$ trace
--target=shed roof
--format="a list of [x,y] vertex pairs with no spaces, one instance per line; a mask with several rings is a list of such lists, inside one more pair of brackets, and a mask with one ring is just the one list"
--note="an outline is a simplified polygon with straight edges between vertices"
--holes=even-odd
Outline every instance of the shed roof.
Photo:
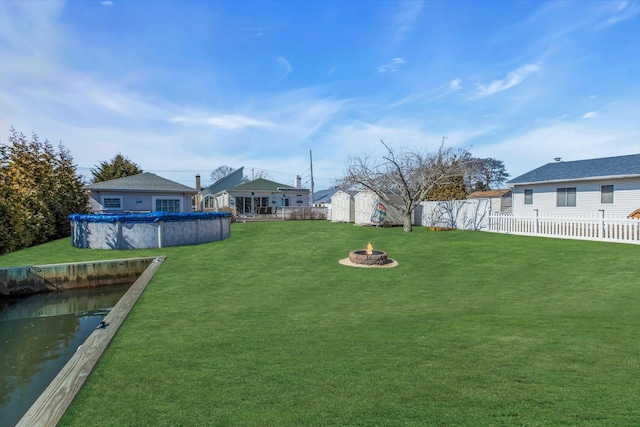
[[564,181],[581,180],[597,178],[605,178],[635,176],[640,176],[640,153],[631,155],[592,159],[573,161],[559,161],[547,164],[508,181],[509,184],[537,183],[551,181]]
[[84,187],[92,191],[104,190],[118,191],[165,192],[174,192],[197,193],[198,191],[193,188],[187,186],[164,178],[149,172],[144,172],[139,174],[91,184]]
[[511,190],[509,189],[498,189],[500,190],[477,191],[472,193],[467,196],[467,198],[499,198],[504,196],[511,192]]

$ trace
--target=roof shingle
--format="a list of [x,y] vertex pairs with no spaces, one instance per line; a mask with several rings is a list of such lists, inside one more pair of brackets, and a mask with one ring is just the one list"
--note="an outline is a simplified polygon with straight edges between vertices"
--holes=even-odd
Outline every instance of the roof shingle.
[[573,161],[560,161],[547,164],[508,181],[509,184],[513,184],[534,183],[552,181],[579,180],[593,178],[621,176],[640,176],[640,154]]
[[85,186],[86,189],[93,191],[101,190],[134,191],[164,191],[179,192],[198,193],[195,189],[179,183],[172,181],[149,172],[143,172],[143,173],[126,177],[96,183]]

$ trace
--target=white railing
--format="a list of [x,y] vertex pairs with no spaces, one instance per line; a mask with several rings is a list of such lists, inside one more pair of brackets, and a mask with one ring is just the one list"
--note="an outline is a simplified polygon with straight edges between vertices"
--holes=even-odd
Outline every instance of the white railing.
[[616,217],[607,217],[603,215],[596,217],[585,217],[545,216],[535,212],[530,215],[513,215],[495,214],[489,215],[489,226],[487,231],[493,232],[561,238],[603,241],[640,244],[640,219],[632,219]]

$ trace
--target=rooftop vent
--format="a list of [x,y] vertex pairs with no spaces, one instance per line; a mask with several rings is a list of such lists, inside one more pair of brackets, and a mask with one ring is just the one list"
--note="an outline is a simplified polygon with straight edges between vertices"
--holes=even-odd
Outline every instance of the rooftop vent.
[[554,162],[561,162],[562,160],[562,158],[561,157],[557,157],[553,159],[556,161]]

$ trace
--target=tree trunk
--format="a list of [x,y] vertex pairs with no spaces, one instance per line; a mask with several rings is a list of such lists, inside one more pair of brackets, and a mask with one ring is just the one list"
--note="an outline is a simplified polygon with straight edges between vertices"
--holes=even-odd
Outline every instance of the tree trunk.
[[405,213],[403,219],[403,231],[408,232],[412,232],[412,215],[410,211],[409,213]]

